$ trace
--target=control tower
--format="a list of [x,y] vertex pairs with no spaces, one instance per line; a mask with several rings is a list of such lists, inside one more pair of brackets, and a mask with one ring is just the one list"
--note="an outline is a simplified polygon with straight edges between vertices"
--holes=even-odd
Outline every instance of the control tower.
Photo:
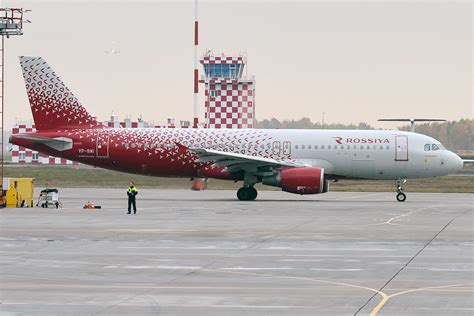
[[244,55],[235,56],[215,55],[209,50],[203,57],[200,62],[204,68],[204,75],[200,81],[205,84],[205,124],[206,128],[254,128],[255,116],[255,81],[254,76],[248,77],[244,75],[246,68],[247,60]]

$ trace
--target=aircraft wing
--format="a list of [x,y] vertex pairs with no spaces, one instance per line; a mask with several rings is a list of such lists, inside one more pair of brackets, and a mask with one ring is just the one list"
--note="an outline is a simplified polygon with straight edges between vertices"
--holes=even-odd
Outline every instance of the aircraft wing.
[[210,162],[214,162],[213,167],[226,167],[229,172],[236,172],[242,170],[249,171],[254,170],[256,174],[259,168],[275,169],[283,167],[297,168],[306,167],[311,167],[311,165],[304,164],[291,161],[285,161],[242,154],[226,152],[217,150],[207,149],[187,148],[198,156],[197,162],[201,163]]

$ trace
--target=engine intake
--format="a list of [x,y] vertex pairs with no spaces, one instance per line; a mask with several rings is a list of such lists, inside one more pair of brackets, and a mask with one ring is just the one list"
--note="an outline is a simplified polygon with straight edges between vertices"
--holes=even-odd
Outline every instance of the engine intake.
[[319,194],[328,192],[328,182],[324,177],[324,169],[316,167],[307,167],[303,168],[285,168],[280,170],[277,175],[262,178],[263,184],[282,188],[282,191],[298,194]]

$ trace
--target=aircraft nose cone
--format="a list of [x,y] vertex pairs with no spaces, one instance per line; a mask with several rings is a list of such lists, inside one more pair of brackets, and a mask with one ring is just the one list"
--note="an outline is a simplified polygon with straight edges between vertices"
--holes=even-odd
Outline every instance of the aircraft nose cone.
[[464,164],[462,159],[456,154],[451,152],[450,163],[450,167],[454,170],[458,170],[462,169]]

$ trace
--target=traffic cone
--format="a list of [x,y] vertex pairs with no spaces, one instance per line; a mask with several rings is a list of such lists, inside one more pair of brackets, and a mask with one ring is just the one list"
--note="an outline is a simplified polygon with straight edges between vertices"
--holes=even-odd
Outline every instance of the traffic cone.
[[93,200],[91,203],[91,209],[95,209],[95,205]]
[[199,191],[204,190],[204,183],[203,179],[194,179],[191,189],[195,191]]
[[87,209],[90,209],[91,208],[91,204],[89,200],[87,204]]

